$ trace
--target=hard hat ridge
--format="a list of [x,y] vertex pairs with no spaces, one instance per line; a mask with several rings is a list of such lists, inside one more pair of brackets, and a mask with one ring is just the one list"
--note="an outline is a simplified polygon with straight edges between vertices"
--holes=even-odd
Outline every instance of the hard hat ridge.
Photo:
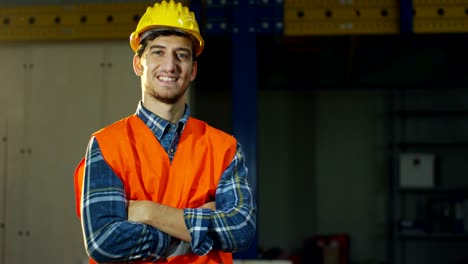
[[155,3],[153,7],[148,7],[145,13],[140,20],[135,31],[130,35],[130,44],[133,50],[136,51],[140,43],[148,34],[143,34],[154,29],[173,29],[184,33],[190,36],[194,41],[196,50],[195,51],[197,56],[201,53],[204,47],[204,41],[200,34],[200,32],[194,13],[190,11],[188,7],[184,6],[179,2],[178,4],[173,0],[164,0],[159,3]]

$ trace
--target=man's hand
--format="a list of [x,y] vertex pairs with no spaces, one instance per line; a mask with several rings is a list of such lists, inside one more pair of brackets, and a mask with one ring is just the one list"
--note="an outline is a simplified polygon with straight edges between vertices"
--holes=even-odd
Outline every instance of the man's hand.
[[[149,224],[151,224],[151,218],[149,214],[154,208],[156,203],[150,201],[144,200],[141,201],[137,200],[130,200],[128,206],[128,220],[131,221],[144,223]],[[198,208],[200,208],[211,209],[212,211],[216,210],[215,203],[214,201],[210,201],[212,202],[208,202]]]
[[202,208],[211,209],[213,211],[215,211],[216,210],[215,203],[214,201],[210,201],[212,202],[208,202],[198,208]]

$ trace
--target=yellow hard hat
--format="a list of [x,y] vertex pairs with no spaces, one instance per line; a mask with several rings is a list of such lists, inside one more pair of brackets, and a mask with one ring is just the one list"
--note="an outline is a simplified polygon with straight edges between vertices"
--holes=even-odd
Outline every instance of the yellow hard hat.
[[145,13],[140,20],[135,31],[130,36],[130,44],[133,50],[136,52],[141,40],[142,33],[155,29],[174,29],[185,33],[191,36],[195,44],[195,48],[196,56],[200,55],[204,47],[204,41],[200,34],[200,32],[194,13],[180,3],[176,3],[172,0],[167,1],[165,0],[160,3],[156,3],[153,7],[148,7]]

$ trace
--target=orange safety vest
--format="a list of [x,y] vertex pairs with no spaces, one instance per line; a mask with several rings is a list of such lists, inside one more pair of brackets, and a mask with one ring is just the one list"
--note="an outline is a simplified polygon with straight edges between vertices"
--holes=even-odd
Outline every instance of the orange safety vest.
[[[197,208],[214,199],[217,186],[223,172],[228,166],[234,157],[236,149],[236,140],[231,136],[206,124],[200,120],[189,118],[179,141],[177,151],[171,164],[167,154],[150,129],[137,116],[133,115],[117,122],[93,134],[99,143],[104,158],[112,169],[123,181],[126,195],[128,200],[149,200],[166,205],[178,208]],[[167,263],[197,263],[201,264],[232,263],[232,253],[213,250],[204,256],[198,256],[193,253],[168,258]],[[80,206],[85,163],[84,157],[77,167],[74,174],[75,185],[76,207],[78,217],[81,217]],[[95,263],[91,258],[89,263]]]

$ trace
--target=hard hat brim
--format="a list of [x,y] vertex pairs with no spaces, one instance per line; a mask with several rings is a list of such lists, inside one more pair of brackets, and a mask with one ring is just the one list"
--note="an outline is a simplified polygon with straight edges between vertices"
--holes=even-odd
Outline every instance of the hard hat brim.
[[133,50],[137,52],[138,47],[142,41],[152,33],[155,32],[169,30],[178,32],[183,34],[190,38],[194,44],[196,51],[195,49],[196,56],[199,56],[203,50],[204,45],[204,41],[200,34],[196,31],[182,30],[176,27],[166,26],[162,27],[162,26],[152,27],[144,28],[139,35],[137,32],[133,32],[130,37],[130,43]]

